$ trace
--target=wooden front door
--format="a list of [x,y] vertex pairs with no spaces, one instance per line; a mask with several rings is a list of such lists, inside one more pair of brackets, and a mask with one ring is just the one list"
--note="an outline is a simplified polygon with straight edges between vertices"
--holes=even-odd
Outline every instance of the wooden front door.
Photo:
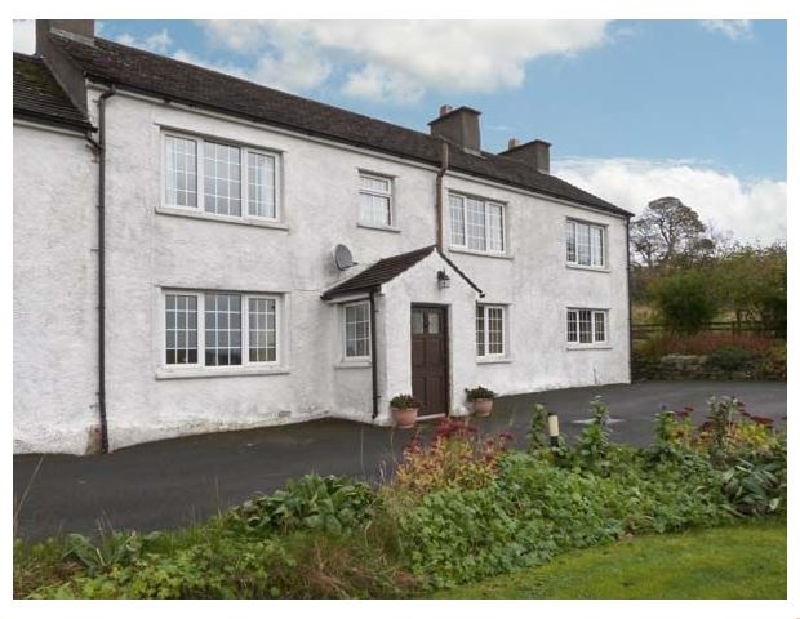
[[412,305],[411,311],[412,383],[413,395],[421,404],[419,415],[449,414],[449,361],[447,311],[445,307]]

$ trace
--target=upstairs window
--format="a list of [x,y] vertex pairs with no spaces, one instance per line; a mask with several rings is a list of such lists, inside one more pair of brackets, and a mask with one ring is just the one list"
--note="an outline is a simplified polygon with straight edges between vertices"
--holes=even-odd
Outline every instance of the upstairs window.
[[568,264],[589,267],[605,267],[605,242],[606,226],[568,220],[566,224],[566,260]]
[[505,253],[505,205],[476,198],[453,194],[449,194],[450,241],[451,246],[489,253]]
[[278,220],[278,189],[276,179],[278,175],[279,155],[247,147],[236,146],[197,138],[166,134],[164,138],[164,206],[193,208],[207,213],[232,217],[251,217],[272,220]]
[[370,226],[383,227],[390,227],[394,225],[392,209],[392,179],[364,172],[359,174],[360,184],[359,194],[360,198],[360,223]]

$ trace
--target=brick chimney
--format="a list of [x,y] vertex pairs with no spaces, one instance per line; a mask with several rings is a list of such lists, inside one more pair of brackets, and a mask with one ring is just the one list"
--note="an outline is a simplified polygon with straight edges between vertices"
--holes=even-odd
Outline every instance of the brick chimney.
[[535,168],[539,173],[550,174],[550,151],[551,143],[538,139],[520,145],[515,138],[511,138],[508,143],[508,149],[498,154],[501,156],[508,157],[525,163]]
[[51,34],[62,36],[87,45],[94,45],[94,20],[40,20],[36,19],[36,54],[43,58],[53,74],[56,80],[72,101],[83,113],[87,113],[87,100],[85,79],[82,71],[71,61],[52,43]]
[[453,110],[448,104],[440,107],[440,116],[429,123],[431,135],[442,137],[466,150],[478,153],[480,152],[480,124],[479,120],[480,112],[471,108],[463,106]]

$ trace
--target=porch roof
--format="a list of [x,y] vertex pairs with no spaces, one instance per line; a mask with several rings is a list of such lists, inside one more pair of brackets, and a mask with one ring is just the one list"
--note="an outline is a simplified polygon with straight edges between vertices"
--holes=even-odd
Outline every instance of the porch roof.
[[379,260],[361,272],[324,292],[321,298],[326,301],[340,296],[373,290],[388,282],[406,271],[435,251],[440,255],[442,259],[483,298],[484,292],[447,256],[436,248],[436,244]]

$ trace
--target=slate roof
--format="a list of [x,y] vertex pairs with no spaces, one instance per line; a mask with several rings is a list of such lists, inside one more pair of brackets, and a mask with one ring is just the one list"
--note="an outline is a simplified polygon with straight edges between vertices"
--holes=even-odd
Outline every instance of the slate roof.
[[26,118],[85,130],[92,128],[87,119],[72,102],[58,84],[41,57],[14,53],[13,62],[13,113],[15,117]]
[[[65,52],[87,76],[101,82],[114,83],[129,90],[158,95],[170,100],[231,114],[250,120],[281,127],[435,165],[440,163],[440,148],[438,139],[420,132],[270,88],[197,66],[95,37],[95,46],[51,33],[55,46]],[[484,179],[496,181],[625,216],[633,214],[551,175],[540,173],[528,164],[490,153],[471,154],[456,148],[450,148],[450,165],[452,169]]]
[[[386,283],[408,270],[436,250],[436,246],[432,245],[401,254],[382,259],[351,278],[342,282],[326,291],[321,298],[326,301],[339,296],[373,290]],[[438,253],[482,298],[485,294],[445,255],[440,252]]]

